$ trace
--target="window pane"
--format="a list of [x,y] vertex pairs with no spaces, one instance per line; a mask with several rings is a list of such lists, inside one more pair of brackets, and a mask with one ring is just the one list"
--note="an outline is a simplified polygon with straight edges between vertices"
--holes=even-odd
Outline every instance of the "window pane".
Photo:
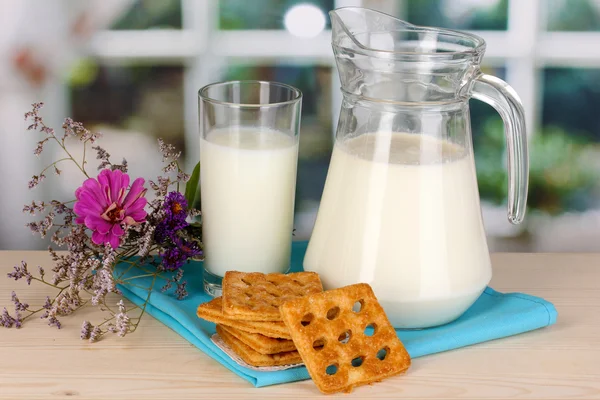
[[600,2],[596,0],[544,0],[545,9],[547,14],[547,30],[552,31],[596,31],[600,30]]
[[252,79],[283,82],[294,86],[301,90],[303,94],[302,112],[298,169],[296,195],[296,240],[307,240],[310,234],[324,185],[333,144],[331,98],[331,81],[332,67],[326,66],[264,65],[266,66],[230,66],[223,76],[223,80]]
[[250,1],[246,0],[228,0],[226,1],[219,1],[219,27],[223,30],[244,30],[261,29],[265,30],[284,29],[284,14],[293,6],[299,4],[311,4],[320,8],[326,16],[326,29],[330,29],[330,24],[327,12],[334,8],[334,0],[254,0]]
[[[111,154],[111,161],[120,163],[123,157],[127,158],[131,176],[153,179],[160,174],[161,158],[158,152],[157,139],[161,138],[174,145],[185,154],[183,110],[183,66],[105,66],[97,64],[95,60],[88,60],[79,64],[72,72],[69,86],[71,105],[71,115],[74,120],[83,122],[88,129],[99,131],[104,134],[99,144]],[[98,164],[94,154],[88,154],[88,171],[94,171]],[[68,187],[68,182],[79,182],[76,175],[74,180],[60,179],[61,183],[66,185],[60,189],[71,194],[74,187]],[[74,146],[76,157],[82,157],[80,146]]]
[[86,69],[86,72],[75,70],[72,75],[70,90],[73,118],[89,125],[106,125],[120,129],[143,132],[150,136],[159,137],[178,145],[183,145],[184,126],[183,121],[183,66],[105,66],[94,64],[94,61],[88,61],[88,67],[79,66],[79,70]]
[[164,28],[171,29],[182,29],[181,4],[180,0],[135,0],[130,8],[112,25],[111,29],[116,30],[131,30],[154,29]]
[[565,211],[580,211],[592,208],[600,208],[600,196],[598,192],[600,180],[600,116],[597,105],[600,104],[600,69],[546,68],[544,72],[543,110],[541,135],[533,139],[531,153],[531,183],[532,187],[530,201],[531,206],[553,213],[559,213]]
[[441,27],[457,29],[480,30],[507,30],[508,0],[423,0],[415,1],[402,1],[403,8],[400,15],[409,22],[415,24],[420,25]]

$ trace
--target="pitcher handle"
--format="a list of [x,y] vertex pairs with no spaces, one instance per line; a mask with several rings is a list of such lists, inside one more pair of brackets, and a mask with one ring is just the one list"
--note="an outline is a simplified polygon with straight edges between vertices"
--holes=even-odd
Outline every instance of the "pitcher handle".
[[525,216],[527,199],[529,167],[526,128],[524,110],[520,98],[511,86],[499,78],[489,75],[480,73],[473,82],[472,93],[473,97],[490,105],[500,114],[504,123],[507,149],[508,181],[508,220],[513,224],[518,224],[522,222]]

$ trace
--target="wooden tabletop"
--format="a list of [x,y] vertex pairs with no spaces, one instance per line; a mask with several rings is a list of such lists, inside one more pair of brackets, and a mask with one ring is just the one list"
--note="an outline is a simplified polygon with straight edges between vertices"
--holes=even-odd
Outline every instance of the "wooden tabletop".
[[[413,360],[413,365],[406,375],[392,378],[378,384],[356,388],[351,395],[338,395],[343,398],[427,398],[436,399],[533,398],[537,399],[576,398],[600,399],[600,254],[493,254],[494,276],[491,286],[503,292],[518,291],[540,296],[554,303],[559,313],[557,324],[537,331]],[[101,318],[95,310],[89,307],[63,320],[63,329],[50,328],[37,319],[27,323],[21,330],[0,328],[0,398],[17,399],[53,399],[70,398],[93,399],[157,399],[238,398],[242,399],[289,398],[298,399],[324,397],[311,381],[256,388],[201,352],[175,333],[149,316],[144,319],[138,331],[122,339],[112,335],[94,345],[79,339],[81,322],[85,319],[96,321]],[[9,280],[4,275],[24,258],[31,266],[52,266],[46,252],[5,252],[0,252],[0,306],[10,306],[10,293],[14,288],[22,299],[33,305],[41,304],[47,293],[39,286],[26,287],[25,282]]]

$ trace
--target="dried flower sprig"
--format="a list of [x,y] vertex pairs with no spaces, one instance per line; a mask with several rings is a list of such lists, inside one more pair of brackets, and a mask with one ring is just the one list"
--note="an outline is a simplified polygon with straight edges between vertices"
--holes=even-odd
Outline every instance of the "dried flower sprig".
[[[69,161],[76,165],[86,179],[75,192],[75,199],[64,202],[56,200],[49,202],[33,201],[23,207],[23,213],[42,218],[27,224],[31,231],[43,237],[50,235],[51,241],[56,247],[68,251],[60,254],[51,246],[49,252],[54,263],[51,279],[47,279],[45,269],[38,265],[37,274],[31,273],[25,260],[8,274],[8,278],[47,285],[57,291],[53,298],[48,297],[40,308],[32,308],[13,292],[11,297],[14,307],[12,316],[5,307],[0,315],[0,326],[20,328],[26,320],[37,314],[51,326],[61,328],[59,317],[71,314],[87,305],[98,306],[109,315],[98,325],[83,321],[80,338],[94,342],[110,331],[122,337],[136,330],[145,311],[158,277],[167,279],[162,291],[170,290],[175,285],[175,294],[179,300],[187,296],[182,266],[191,259],[203,257],[198,223],[189,223],[188,219],[198,216],[200,212],[191,207],[198,182],[198,165],[191,176],[182,171],[178,160],[181,154],[172,146],[159,139],[158,144],[162,157],[164,174],[149,182],[155,197],[151,202],[146,201],[145,179],[137,178],[129,185],[128,164],[124,158],[120,164],[111,162],[109,153],[97,144],[91,147],[97,154],[99,175],[93,178],[87,173],[87,146],[94,144],[101,138],[101,134],[87,129],[80,123],[67,118],[62,125],[63,135],[57,136],[54,129],[47,126],[39,113],[44,103],[34,103],[24,117],[31,122],[27,130],[38,130],[46,136],[38,143],[33,153],[38,157],[49,142],[56,142],[66,155],[50,164],[32,178],[28,185],[32,189],[42,183],[51,167],[58,176],[61,172],[56,165]],[[141,277],[152,277],[147,297],[142,305],[129,307],[121,300],[113,307],[107,296],[111,293],[120,294],[119,286],[135,285],[135,280]],[[67,142],[71,137],[79,139],[83,146],[82,160],[77,159],[67,150]],[[186,197],[179,193],[180,184],[186,184]],[[125,263],[126,267],[117,274],[114,267]],[[169,271],[175,272],[171,278],[162,276]],[[131,277],[130,271],[137,271]]]

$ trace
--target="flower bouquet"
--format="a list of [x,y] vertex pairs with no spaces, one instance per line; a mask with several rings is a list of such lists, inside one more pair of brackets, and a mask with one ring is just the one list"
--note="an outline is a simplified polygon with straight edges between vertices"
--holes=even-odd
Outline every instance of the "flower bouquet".
[[[33,282],[50,286],[56,290],[55,298],[47,297],[45,303],[37,309],[24,302],[13,292],[14,313],[10,314],[5,307],[0,317],[0,326],[21,328],[25,321],[35,316],[47,321],[48,325],[61,328],[59,317],[69,315],[87,305],[100,307],[106,314],[105,320],[97,323],[83,322],[80,338],[95,342],[110,331],[121,337],[136,330],[144,313],[158,277],[169,274],[161,291],[173,290],[179,300],[187,295],[183,267],[189,260],[202,258],[201,228],[199,222],[193,222],[201,213],[193,207],[199,179],[199,163],[190,176],[182,170],[178,161],[181,154],[172,146],[159,139],[159,147],[162,157],[164,175],[147,182],[152,190],[150,200],[145,179],[139,177],[131,181],[125,158],[120,164],[110,161],[110,154],[96,143],[101,137],[101,133],[89,131],[80,123],[68,118],[64,120],[62,136],[46,125],[39,112],[44,103],[35,103],[24,118],[32,122],[27,129],[44,133],[33,153],[38,157],[49,143],[57,144],[64,153],[64,157],[54,161],[31,179],[28,188],[33,189],[43,182],[48,171],[61,175],[59,167],[62,163],[74,163],[85,179],[75,193],[74,198],[67,201],[34,201],[24,206],[23,211],[33,216],[42,215],[42,219],[27,224],[33,233],[44,237],[49,236],[53,245],[48,250],[54,263],[51,277],[46,277],[45,269],[39,266],[37,273],[30,271],[25,260],[7,275],[14,280],[25,279],[28,285]],[[123,300],[116,301],[111,293],[120,294],[119,286],[136,285],[136,278],[152,277],[146,301],[139,306],[126,306]],[[94,177],[88,173],[87,147],[96,152],[98,175]],[[82,160],[76,159],[69,150],[69,144],[76,140],[83,148]],[[115,267],[120,264],[128,265],[115,273]],[[185,186],[185,193],[180,193],[181,186]]]

